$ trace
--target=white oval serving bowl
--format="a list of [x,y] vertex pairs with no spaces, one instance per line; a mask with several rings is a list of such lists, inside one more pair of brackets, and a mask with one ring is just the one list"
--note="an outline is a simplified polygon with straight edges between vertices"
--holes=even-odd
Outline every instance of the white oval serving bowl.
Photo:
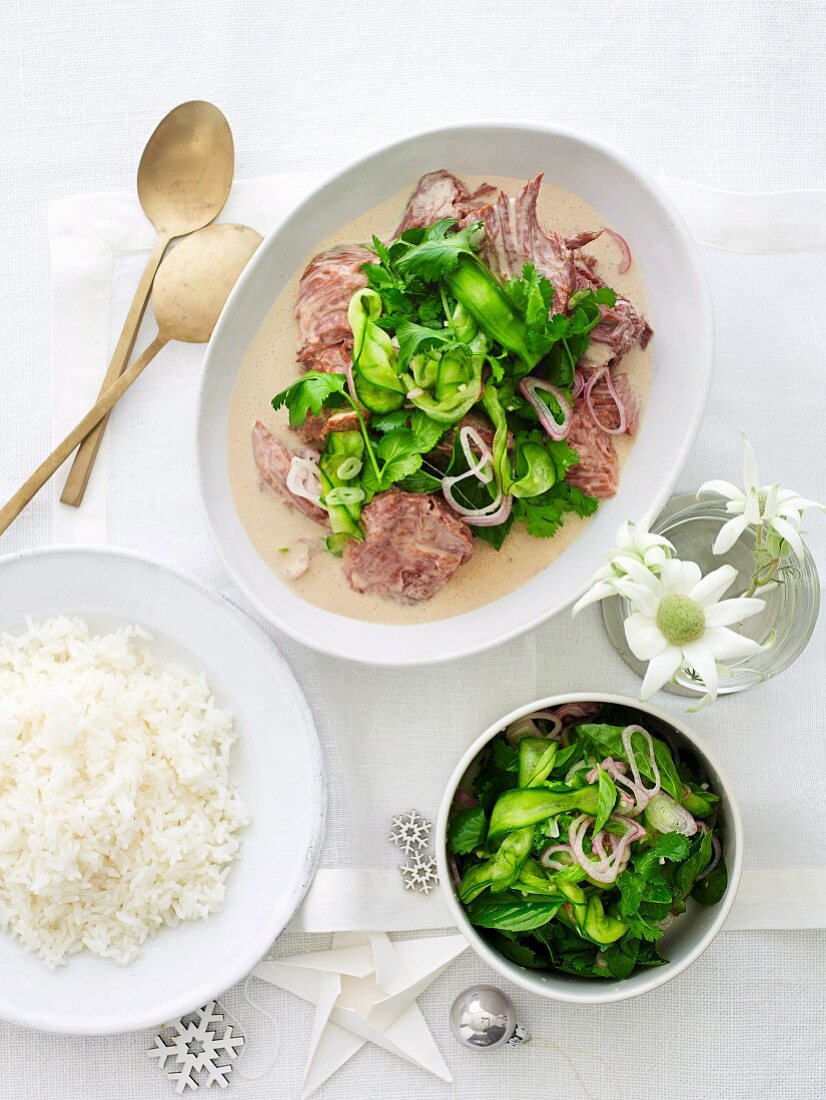
[[[480,957],[503,976],[529,991],[553,1000],[579,1004],[604,1004],[632,998],[662,986],[691,965],[708,947],[722,928],[734,902],[742,872],[743,852],[743,832],[740,814],[731,786],[713,756],[682,721],[659,709],[626,697],[597,693],[580,692],[546,698],[521,707],[490,726],[468,749],[454,770],[447,784],[437,820],[435,846],[439,875],[447,905],[458,927]],[[723,852],[728,872],[728,884],[724,896],[716,905],[704,907],[690,901],[686,912],[676,919],[660,942],[668,962],[662,966],[642,969],[623,980],[582,977],[554,971],[539,971],[521,967],[505,958],[490,945],[469,921],[455,893],[447,855],[447,826],[455,791],[472,768],[483,747],[512,722],[530,713],[572,702],[597,702],[626,706],[650,716],[656,724],[650,731],[678,745],[683,744],[693,753],[704,772],[712,790],[721,796],[720,812]]]
[[203,670],[217,703],[235,714],[237,738],[231,754],[231,776],[253,818],[244,833],[240,855],[231,867],[223,910],[203,919],[160,930],[133,963],[125,966],[81,952],[60,969],[50,970],[9,935],[0,933],[0,1018],[44,1031],[82,1035],[118,1033],[161,1024],[205,1004],[248,974],[290,920],[311,881],[322,843],[326,801],[323,763],[313,719],[299,686],[269,637],[232,604],[171,569],[129,553],[107,549],[65,547],[0,558],[0,589],[3,593],[0,631],[20,632],[28,616],[37,621],[63,614],[80,616],[98,631],[139,623],[155,637],[154,651],[163,664],[177,662],[192,671]]
[[[197,450],[201,491],[211,536],[230,573],[258,610],[274,624],[303,643],[328,654],[374,665],[393,666],[438,663],[485,650],[532,628],[570,605],[585,589],[621,521],[658,512],[670,496],[699,428],[709,389],[713,350],[712,308],[706,277],[696,248],[680,215],[657,183],[621,153],[598,140],[571,131],[532,124],[492,123],[456,126],[420,134],[385,147],[341,171],[305,199],[265,239],[234,289],[207,349],[199,398]],[[422,174],[442,166],[461,174],[502,175],[527,179],[544,170],[548,181],[582,196],[628,239],[644,278],[648,300],[646,313],[654,328],[654,374],[645,418],[615,498],[603,503],[587,530],[549,567],[509,595],[463,615],[419,625],[380,625],[334,614],[304,601],[259,558],[236,512],[227,469],[227,412],[231,393],[244,355],[281,289],[326,236],[365,211],[415,183]]]

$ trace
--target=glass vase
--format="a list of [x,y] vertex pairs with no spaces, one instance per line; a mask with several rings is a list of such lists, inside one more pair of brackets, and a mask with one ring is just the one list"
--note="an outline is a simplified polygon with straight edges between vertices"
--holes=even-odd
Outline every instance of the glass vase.
[[[728,665],[729,671],[721,673],[719,694],[731,694],[754,686],[778,674],[791,665],[806,647],[816,623],[820,605],[820,584],[815,562],[804,543],[804,558],[799,562],[792,553],[783,562],[781,579],[758,589],[754,594],[765,601],[766,609],[731,628],[765,646],[760,653]],[[678,559],[697,562],[704,575],[724,564],[732,565],[737,571],[737,577],[722,599],[745,595],[750,586],[754,567],[755,528],[747,528],[727,554],[713,555],[712,547],[721,527],[732,516],[726,512],[726,502],[719,498],[698,500],[691,494],[673,496],[650,530],[671,540]],[[622,596],[604,599],[601,604],[605,626],[611,642],[627,664],[642,677],[648,665],[636,659],[628,647],[623,622],[634,610]],[[688,673],[681,671],[662,689],[683,696],[702,697],[706,691]]]

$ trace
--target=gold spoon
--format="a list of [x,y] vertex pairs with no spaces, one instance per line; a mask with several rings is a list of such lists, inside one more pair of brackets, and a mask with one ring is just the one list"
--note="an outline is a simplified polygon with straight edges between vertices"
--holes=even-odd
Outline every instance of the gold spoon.
[[[229,125],[220,110],[208,102],[192,101],[176,107],[162,120],[149,139],[138,167],[137,188],[142,208],[157,230],[155,244],[137,288],[101,388],[100,397],[114,383],[128,363],[149,297],[155,275],[169,242],[206,226],[218,215],[227,200],[234,172],[234,147]],[[77,507],[81,503],[106,425],[105,416],[81,443],[61,495],[61,502]]]
[[221,224],[207,227],[194,233],[172,249],[159,268],[152,293],[152,304],[159,331],[157,335],[144,351],[105,392],[89,412],[21,487],[0,511],[0,535],[4,532],[39,490],[57,470],[87,434],[105,417],[153,358],[171,340],[202,344],[209,340],[231,290],[262,239],[258,233],[247,227],[231,224]]

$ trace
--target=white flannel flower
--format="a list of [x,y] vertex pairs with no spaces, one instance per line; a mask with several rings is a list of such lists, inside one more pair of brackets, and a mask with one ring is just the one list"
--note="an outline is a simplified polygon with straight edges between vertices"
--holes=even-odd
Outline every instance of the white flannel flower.
[[772,529],[789,544],[799,561],[804,557],[803,543],[800,538],[799,529],[804,510],[811,508],[826,512],[825,506],[803,498],[793,491],[780,489],[778,485],[759,487],[756,459],[751,443],[744,435],[743,490],[724,480],[714,480],[704,483],[698,491],[697,496],[704,492],[716,493],[727,498],[726,511],[734,517],[721,527],[713,547],[713,554],[718,555],[727,553],[749,526],[763,525]]
[[645,518],[638,524],[628,521],[621,525],[616,534],[616,546],[605,553],[607,564],[599,569],[592,578],[590,590],[575,604],[572,613],[574,617],[587,606],[618,592],[617,583],[629,574],[629,570],[640,566],[653,571],[659,571],[664,563],[674,552],[674,546],[666,538],[649,532],[650,519]]
[[670,559],[664,562],[659,576],[644,568],[636,568],[617,586],[635,610],[625,622],[625,633],[630,649],[639,660],[649,662],[640,693],[640,700],[646,700],[682,669],[692,669],[703,683],[707,693],[701,705],[713,702],[717,695],[719,680],[718,663],[745,658],[759,652],[762,646],[730,629],[730,625],[761,612],[766,605],[762,599],[744,597],[718,601],[737,577],[737,571],[730,565],[723,566],[704,577],[696,563]]

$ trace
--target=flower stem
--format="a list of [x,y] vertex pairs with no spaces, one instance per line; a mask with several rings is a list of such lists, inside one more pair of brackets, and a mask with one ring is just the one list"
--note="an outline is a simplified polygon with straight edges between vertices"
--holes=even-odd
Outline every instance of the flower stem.
[[775,556],[765,565],[758,565],[758,552],[764,547],[764,527],[761,522],[755,529],[755,546],[754,550],[755,566],[751,579],[750,586],[745,594],[747,599],[752,597],[758,589],[772,583],[781,565],[781,560],[780,556]]

